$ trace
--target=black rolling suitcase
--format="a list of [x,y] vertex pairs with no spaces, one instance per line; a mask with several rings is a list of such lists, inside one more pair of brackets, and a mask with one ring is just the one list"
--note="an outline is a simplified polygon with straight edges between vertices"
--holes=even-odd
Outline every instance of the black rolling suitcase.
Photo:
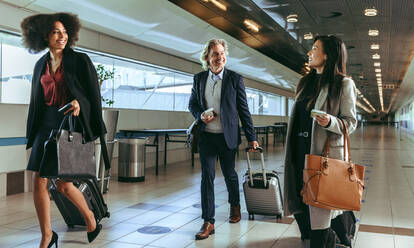
[[[102,194],[98,187],[96,179],[83,179],[79,180],[74,180],[73,182],[76,187],[82,192],[88,205],[90,210],[93,212],[98,223],[104,218],[110,216],[107,205],[104,201]],[[50,190],[51,195],[64,219],[68,227],[72,228],[76,225],[87,226],[81,214],[78,209],[73,203],[57,190],[55,180],[53,179],[51,180],[52,184]]]

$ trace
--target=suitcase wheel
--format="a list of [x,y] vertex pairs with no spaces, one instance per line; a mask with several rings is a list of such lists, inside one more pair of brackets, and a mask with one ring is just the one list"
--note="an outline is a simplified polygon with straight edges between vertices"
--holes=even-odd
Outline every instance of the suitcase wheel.
[[250,214],[249,212],[249,220],[254,220],[254,214]]

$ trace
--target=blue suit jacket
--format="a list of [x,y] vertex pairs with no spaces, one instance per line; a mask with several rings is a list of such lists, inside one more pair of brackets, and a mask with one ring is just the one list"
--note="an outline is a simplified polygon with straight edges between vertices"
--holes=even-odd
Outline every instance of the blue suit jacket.
[[[248,141],[256,141],[256,136],[252,120],[248,107],[244,84],[242,76],[228,69],[224,68],[222,83],[220,111],[221,116],[222,128],[226,143],[229,149],[235,149],[241,142],[241,138],[239,124],[239,118],[240,118],[244,132]],[[195,75],[191,96],[189,102],[189,110],[196,119],[200,120],[202,112],[206,111],[205,88],[209,71],[204,71]],[[201,130],[204,131],[205,126],[204,122]]]

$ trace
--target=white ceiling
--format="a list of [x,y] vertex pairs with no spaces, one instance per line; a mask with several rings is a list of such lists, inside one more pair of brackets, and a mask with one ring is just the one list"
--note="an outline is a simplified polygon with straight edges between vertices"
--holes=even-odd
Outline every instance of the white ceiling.
[[56,12],[71,12],[78,15],[84,27],[133,43],[153,48],[160,51],[193,61],[199,62],[199,56],[205,42],[211,38],[225,38],[229,44],[229,54],[227,67],[253,79],[285,89],[293,91],[299,79],[300,75],[221,31],[173,4],[165,0],[44,0],[0,0],[35,12],[47,13]]

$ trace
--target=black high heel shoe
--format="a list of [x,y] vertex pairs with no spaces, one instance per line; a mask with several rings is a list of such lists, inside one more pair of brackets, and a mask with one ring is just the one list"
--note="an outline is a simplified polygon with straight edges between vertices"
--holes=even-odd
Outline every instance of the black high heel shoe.
[[87,235],[89,243],[90,243],[97,237],[100,232],[102,228],[102,225],[97,223],[96,226],[95,230],[91,232],[87,232]]
[[52,237],[50,242],[48,246],[48,248],[51,248],[54,243],[55,245],[55,247],[58,248],[58,237],[57,232],[56,234],[53,230],[52,232]]

